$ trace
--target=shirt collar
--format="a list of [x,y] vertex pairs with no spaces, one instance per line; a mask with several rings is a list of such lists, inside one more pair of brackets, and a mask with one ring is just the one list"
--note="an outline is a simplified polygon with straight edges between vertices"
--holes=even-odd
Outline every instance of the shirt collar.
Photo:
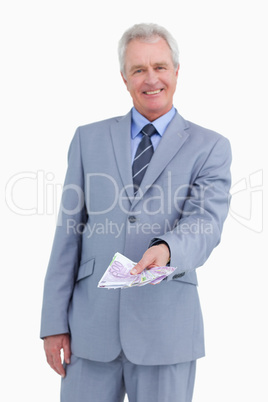
[[176,112],[176,110],[173,105],[171,109],[171,110],[164,115],[155,120],[156,121],[150,122],[149,120],[139,113],[135,107],[132,108],[132,123],[131,136],[133,140],[139,133],[140,133],[142,129],[146,124],[151,123],[153,124],[160,135],[162,137],[168,125],[173,118]]

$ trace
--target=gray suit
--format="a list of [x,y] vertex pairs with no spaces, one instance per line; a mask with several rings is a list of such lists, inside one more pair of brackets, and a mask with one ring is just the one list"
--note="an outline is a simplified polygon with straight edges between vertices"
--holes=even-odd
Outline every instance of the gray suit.
[[[41,337],[70,332],[72,352],[75,356],[102,362],[109,362],[116,358],[122,350],[131,362],[144,365],[172,364],[194,360],[204,355],[203,323],[197,289],[196,268],[204,264],[213,249],[219,242],[224,221],[227,215],[229,202],[231,152],[228,140],[216,133],[186,121],[177,113],[169,125],[154,154],[140,188],[142,196],[134,198],[131,169],[131,149],[130,140],[131,112],[125,116],[107,120],[78,128],[71,144],[69,154],[69,163],[55,238],[45,282]],[[138,262],[145,251],[156,239],[160,239],[168,243],[171,253],[171,266],[178,267],[173,275],[158,285],[118,290],[97,289],[98,282],[117,251]]]

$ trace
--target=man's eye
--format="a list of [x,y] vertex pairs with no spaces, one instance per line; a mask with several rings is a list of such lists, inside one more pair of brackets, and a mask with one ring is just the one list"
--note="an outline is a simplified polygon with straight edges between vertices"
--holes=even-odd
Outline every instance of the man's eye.
[[139,69],[134,72],[136,73],[141,73],[142,71],[142,69]]

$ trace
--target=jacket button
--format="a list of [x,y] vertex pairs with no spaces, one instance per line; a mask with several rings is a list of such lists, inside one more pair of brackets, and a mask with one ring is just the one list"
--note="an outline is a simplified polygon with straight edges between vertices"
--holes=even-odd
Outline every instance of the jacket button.
[[129,215],[128,220],[130,223],[135,223],[137,219],[135,216],[130,216]]

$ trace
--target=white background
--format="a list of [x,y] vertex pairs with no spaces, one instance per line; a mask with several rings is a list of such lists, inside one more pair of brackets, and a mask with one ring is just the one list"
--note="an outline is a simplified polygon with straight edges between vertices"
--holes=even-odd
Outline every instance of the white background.
[[67,151],[76,126],[128,112],[132,104],[119,73],[117,57],[117,42],[124,30],[136,22],[156,22],[168,28],[179,42],[181,68],[174,104],[185,118],[221,133],[230,139],[233,151],[233,200],[230,214],[226,222],[221,244],[213,253],[206,265],[199,269],[199,289],[205,323],[207,357],[199,361],[193,402],[234,402],[246,400],[264,402],[268,399],[267,382],[267,273],[267,227],[264,223],[265,182],[267,178],[267,170],[265,138],[267,134],[267,22],[265,1],[230,0],[134,1],[119,0],[109,1],[12,0],[1,2],[0,16],[1,58],[1,178],[2,184],[1,265],[1,401],[25,400],[43,402],[59,402],[60,378],[47,366],[39,337],[40,316],[43,282],[52,242],[61,185],[65,176]]

